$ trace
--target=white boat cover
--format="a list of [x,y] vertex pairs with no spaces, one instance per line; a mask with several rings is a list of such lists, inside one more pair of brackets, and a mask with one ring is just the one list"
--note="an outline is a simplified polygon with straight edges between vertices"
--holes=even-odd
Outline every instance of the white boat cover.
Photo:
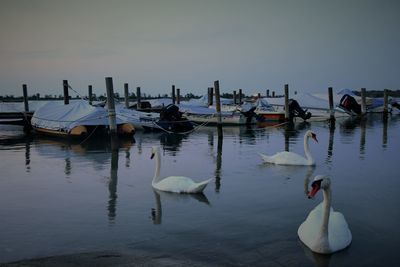
[[[105,108],[92,106],[85,100],[79,100],[66,105],[62,102],[56,101],[50,101],[35,111],[32,118],[31,123],[33,127],[43,128],[53,130],[68,132],[73,128],[80,125],[86,126],[109,125],[108,117],[108,113]],[[121,124],[128,121],[117,113],[116,118],[117,124]]]

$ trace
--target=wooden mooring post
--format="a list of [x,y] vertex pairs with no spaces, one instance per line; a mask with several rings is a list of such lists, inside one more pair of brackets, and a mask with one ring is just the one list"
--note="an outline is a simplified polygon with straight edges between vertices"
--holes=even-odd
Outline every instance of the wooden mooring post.
[[242,103],[242,89],[239,89],[239,95],[238,104],[241,105]]
[[23,89],[23,93],[24,109],[25,113],[28,112],[29,112],[28,96],[27,89],[27,85],[25,84],[22,85]]
[[139,87],[136,88],[137,105],[137,109],[138,111],[141,107],[141,88]]
[[387,118],[388,116],[388,112],[389,114],[388,109],[388,89],[384,89],[384,107],[383,114],[384,118]]
[[237,93],[235,89],[233,92],[233,100],[235,106],[237,103]]
[[328,95],[329,101],[330,117],[330,121],[333,122],[335,121],[335,114],[333,98],[333,91],[332,87],[328,87]]
[[172,90],[171,94],[172,100],[172,104],[175,104],[175,85],[172,85]]
[[109,118],[109,125],[110,133],[111,137],[116,137],[117,135],[117,129],[116,116],[114,99],[113,82],[112,77],[106,77],[105,79],[106,85],[107,99],[107,103]]
[[179,105],[180,103],[180,90],[178,87],[176,90],[176,104]]
[[68,80],[63,80],[63,88],[64,100],[64,104],[67,105],[69,104],[69,94],[68,90],[69,92]]
[[129,108],[129,88],[128,83],[125,83],[124,86],[124,91],[125,107],[128,108]]
[[32,130],[31,122],[30,122],[32,114],[29,114],[28,116],[29,108],[28,98],[27,85],[25,84],[22,85],[23,89],[23,93],[24,109],[24,124],[23,128],[24,132],[30,132],[31,128]]
[[92,85],[88,85],[88,92],[89,104],[92,105],[93,100],[93,96]]
[[289,119],[289,114],[290,116],[289,111],[289,86],[290,85],[286,84],[284,86],[284,93],[285,109],[285,120],[288,121]]
[[214,81],[215,94],[216,98],[216,104],[217,120],[217,124],[220,128],[222,125],[221,109],[220,96],[219,81],[217,80],[218,81]]

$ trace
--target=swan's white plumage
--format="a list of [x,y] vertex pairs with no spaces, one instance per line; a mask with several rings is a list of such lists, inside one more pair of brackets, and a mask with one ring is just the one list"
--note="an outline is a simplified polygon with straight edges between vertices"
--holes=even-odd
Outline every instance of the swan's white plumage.
[[291,152],[285,151],[281,151],[283,152],[279,152],[272,156],[269,156],[259,153],[262,158],[264,162],[271,163],[279,165],[311,165],[306,158],[298,154]]
[[259,153],[264,162],[281,165],[315,165],[315,162],[309,150],[308,142],[309,138],[313,138],[316,142],[317,141],[315,133],[314,133],[310,130],[305,133],[304,138],[304,147],[305,157],[296,153],[285,151],[276,153],[275,155],[270,156]]
[[[324,194],[324,200],[310,212],[308,216],[298,229],[298,235],[301,241],[314,252],[325,254],[329,254],[346,248],[352,242],[352,235],[345,218],[342,213],[334,211],[330,204],[330,192],[326,193],[325,192],[330,191],[329,185],[325,188],[321,188],[325,191]],[[327,207],[329,207],[329,214],[325,213],[327,212]],[[328,219],[324,221],[324,217]]]
[[161,179],[160,176],[160,168],[161,164],[159,147],[152,147],[152,156],[155,156],[156,160],[156,168],[154,177],[152,183],[153,188],[162,191],[177,193],[201,193],[212,179],[213,178],[200,182],[194,182],[191,178],[183,176],[171,176]]
[[195,182],[190,178],[182,176],[169,176],[156,183],[152,183],[153,187],[158,190],[171,192],[178,193],[199,193],[203,191],[207,185],[212,179],[209,179],[205,181],[197,183]]

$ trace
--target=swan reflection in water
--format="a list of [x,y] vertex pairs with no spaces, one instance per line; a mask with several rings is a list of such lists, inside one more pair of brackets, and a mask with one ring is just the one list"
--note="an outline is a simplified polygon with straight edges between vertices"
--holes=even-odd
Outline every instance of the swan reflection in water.
[[161,196],[162,196],[164,200],[171,201],[181,202],[184,201],[191,201],[191,199],[195,199],[199,202],[203,203],[208,206],[212,206],[211,205],[208,199],[205,194],[201,193],[195,194],[177,194],[169,192],[160,191],[155,189],[153,189],[153,190],[155,197],[156,203],[156,207],[151,209],[151,216],[153,223],[157,225],[162,223],[162,209]]

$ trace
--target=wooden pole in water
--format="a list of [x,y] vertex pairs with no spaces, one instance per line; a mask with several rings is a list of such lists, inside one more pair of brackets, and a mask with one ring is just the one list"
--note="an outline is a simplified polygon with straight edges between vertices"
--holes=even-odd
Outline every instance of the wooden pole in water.
[[233,100],[235,106],[237,103],[237,93],[235,89],[233,92]]
[[88,88],[88,92],[89,104],[92,105],[93,98],[92,85],[89,85]]
[[328,87],[329,106],[330,112],[330,120],[331,122],[335,121],[335,115],[334,117],[335,113],[334,108],[333,95],[333,91],[332,87]]
[[239,89],[239,102],[238,100],[239,103],[237,104],[241,105],[242,103],[242,89]]
[[137,109],[138,111],[141,107],[141,88],[139,87],[136,88],[137,102]]
[[127,108],[129,108],[129,88],[128,83],[125,83],[124,86],[124,90],[125,106]]
[[172,104],[175,104],[175,85],[172,85],[172,95],[171,93],[172,100]]
[[388,115],[388,89],[384,89],[384,107],[383,114],[386,118]]
[[361,111],[362,115],[365,115],[366,113],[366,88],[361,88],[361,102],[362,100],[361,107]]
[[69,95],[68,88],[69,90],[68,85],[68,80],[63,80],[63,86],[64,100],[64,104],[67,105],[69,104]]
[[180,102],[180,90],[178,87],[176,90],[176,95],[177,93],[176,98],[176,102],[179,106]]
[[285,120],[289,120],[289,86],[290,85],[286,84],[284,86],[285,107]]
[[215,94],[216,98],[216,104],[217,120],[217,124],[218,126],[222,126],[221,109],[220,98],[219,81],[217,80],[218,81],[214,81]]
[[266,91],[266,97],[269,98],[270,96],[270,91],[268,88]]
[[113,82],[112,77],[106,77],[105,79],[106,83],[107,97],[107,103],[109,118],[109,123],[110,133],[111,137],[116,136],[117,130],[116,117],[114,99]]
[[28,96],[27,89],[27,85],[25,84],[23,84],[23,95],[24,107],[24,111],[27,112],[29,111]]

